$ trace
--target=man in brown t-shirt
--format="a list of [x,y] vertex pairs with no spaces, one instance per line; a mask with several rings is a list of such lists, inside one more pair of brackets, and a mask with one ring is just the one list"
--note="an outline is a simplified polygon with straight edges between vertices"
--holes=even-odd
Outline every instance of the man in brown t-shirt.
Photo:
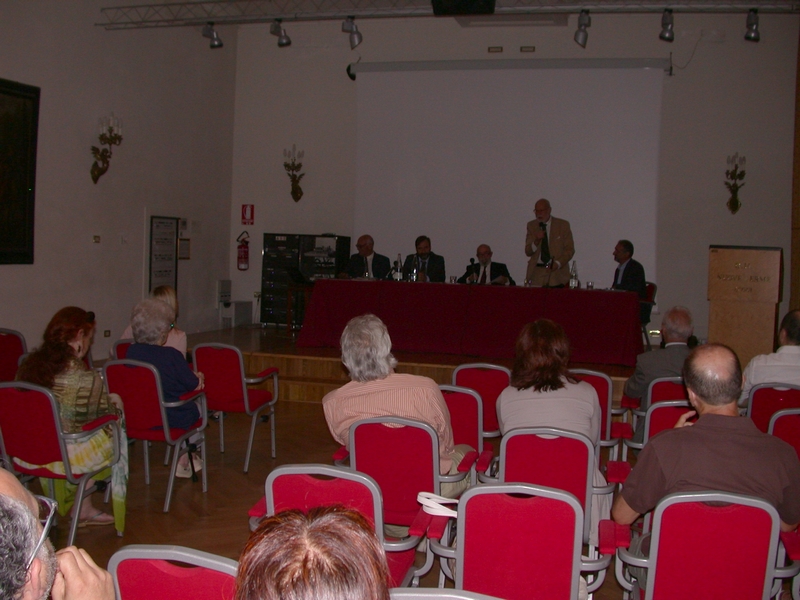
[[[737,403],[742,387],[742,372],[737,356],[730,348],[717,344],[709,344],[695,349],[685,361],[683,375],[691,404],[696,409],[683,415],[674,429],[663,432],[647,442],[612,509],[612,517],[617,523],[630,524],[640,515],[653,509],[662,498],[671,493],[713,490],[744,494],[763,498],[775,507],[781,519],[781,529],[786,532],[795,529],[800,521],[800,460],[792,447],[776,437],[760,432],[749,418],[739,417]],[[695,424],[687,421],[696,413],[700,416]]]

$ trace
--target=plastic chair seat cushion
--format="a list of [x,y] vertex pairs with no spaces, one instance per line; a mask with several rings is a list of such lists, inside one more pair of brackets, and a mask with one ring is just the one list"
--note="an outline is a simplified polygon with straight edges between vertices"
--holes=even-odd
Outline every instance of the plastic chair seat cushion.
[[624,483],[632,469],[631,464],[626,461],[609,461],[606,466],[606,480],[610,483]]
[[117,577],[122,598],[144,598],[144,589],[149,600],[174,600],[178,598],[191,598],[195,600],[226,600],[233,599],[235,594],[235,579],[229,575],[200,567],[184,567],[162,560],[125,560],[117,567]]
[[621,439],[632,439],[633,435],[633,429],[631,424],[626,422],[612,422],[611,427],[611,437],[618,440]]
[[621,398],[620,404],[622,408],[631,409],[638,409],[641,404],[641,398],[633,398],[623,395]]
[[409,570],[414,564],[416,553],[415,549],[401,552],[386,552],[386,556],[392,581],[392,587],[399,587],[402,583]]

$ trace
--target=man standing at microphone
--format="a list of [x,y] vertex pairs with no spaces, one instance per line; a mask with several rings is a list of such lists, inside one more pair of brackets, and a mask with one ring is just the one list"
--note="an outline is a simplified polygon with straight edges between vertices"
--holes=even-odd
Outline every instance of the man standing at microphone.
[[551,217],[551,205],[547,199],[542,198],[536,202],[534,210],[537,219],[527,222],[527,230],[525,252],[529,259],[526,278],[533,286],[542,287],[563,287],[569,282],[570,276],[569,262],[575,253],[573,239],[569,222],[565,220]]

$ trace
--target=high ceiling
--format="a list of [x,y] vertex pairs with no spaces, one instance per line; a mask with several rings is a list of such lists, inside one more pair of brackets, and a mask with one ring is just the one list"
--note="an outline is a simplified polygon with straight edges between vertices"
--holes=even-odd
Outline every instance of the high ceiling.
[[[211,22],[222,24],[264,23],[279,19],[288,21],[343,19],[348,16],[366,18],[434,16],[430,0],[213,0],[211,1],[166,3],[101,8],[101,21],[95,24],[110,30],[119,29],[163,27],[195,26]],[[661,12],[667,7],[676,12],[708,12],[745,13],[754,8],[760,12],[785,13],[800,13],[800,2],[793,0],[686,0],[679,2],[668,2],[664,0],[593,0],[587,4],[576,0],[496,0],[495,15],[481,18],[481,24],[491,24],[493,19],[502,24],[539,22],[543,24],[559,21],[546,15],[578,13],[582,10],[589,10],[594,13],[622,13]]]

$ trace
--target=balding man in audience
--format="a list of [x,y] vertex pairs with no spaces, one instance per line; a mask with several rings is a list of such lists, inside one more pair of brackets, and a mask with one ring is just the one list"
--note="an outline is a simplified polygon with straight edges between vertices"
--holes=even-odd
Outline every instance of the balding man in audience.
[[[640,515],[653,510],[662,498],[676,492],[721,491],[749,495],[764,499],[776,508],[781,520],[781,531],[792,531],[800,521],[800,460],[792,447],[778,438],[761,432],[749,418],[740,417],[737,405],[742,386],[742,373],[738,358],[730,348],[719,344],[708,344],[696,348],[686,360],[683,371],[690,402],[695,410],[684,414],[674,429],[662,432],[650,440],[639,455],[637,463],[612,507],[612,518],[619,523],[630,524]],[[632,543],[631,550],[642,555],[649,554],[649,540],[642,535]],[[687,421],[696,414],[700,416],[694,424]]]
[[49,596],[54,600],[114,600],[115,596],[112,578],[109,573],[97,566],[85,551],[70,546],[55,553],[39,520],[46,518],[47,514],[40,514],[40,502],[24,488],[14,476],[4,469],[0,469],[0,555],[3,559],[0,563],[0,597],[12,600],[46,600]]
[[775,353],[759,355],[751,359],[744,372],[744,386],[738,404],[743,407],[747,405],[751,387],[763,383],[781,383],[795,385],[800,385],[800,310],[792,310],[786,314],[781,323],[779,334],[779,348]]
[[374,239],[369,235],[362,235],[356,242],[357,253],[351,256],[347,267],[346,274],[340,274],[353,279],[358,278],[386,279],[391,271],[391,264],[389,258],[374,252]]

